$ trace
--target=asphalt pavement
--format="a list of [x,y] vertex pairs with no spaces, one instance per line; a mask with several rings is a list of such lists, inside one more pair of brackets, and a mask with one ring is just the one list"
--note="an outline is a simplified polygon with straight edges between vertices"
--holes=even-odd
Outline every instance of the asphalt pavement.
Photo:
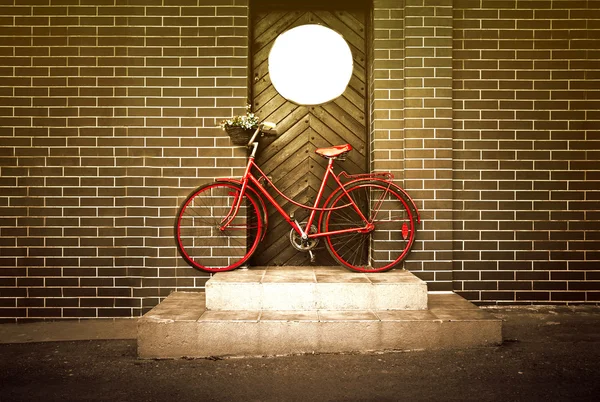
[[0,324],[0,402],[19,401],[357,401],[596,401],[600,392],[600,306],[555,307],[531,307],[493,308],[487,310],[504,320],[502,346],[454,350],[395,351],[369,354],[333,354],[290,356],[268,358],[144,360],[136,358],[135,320]]

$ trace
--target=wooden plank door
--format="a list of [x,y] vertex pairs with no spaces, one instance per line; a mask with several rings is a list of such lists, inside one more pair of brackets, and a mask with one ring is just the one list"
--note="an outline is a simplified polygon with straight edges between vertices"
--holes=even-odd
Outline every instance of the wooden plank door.
[[[313,205],[327,162],[313,152],[316,148],[350,143],[354,149],[345,162],[336,162],[337,171],[342,169],[352,174],[363,173],[367,171],[366,110],[366,61],[365,22],[366,12],[362,10],[273,10],[255,10],[252,19],[253,34],[252,53],[252,90],[253,110],[263,119],[277,123],[279,136],[274,140],[263,139],[257,160],[258,164],[273,180],[275,185],[296,202]],[[314,106],[301,106],[286,100],[279,94],[271,83],[268,70],[268,54],[275,40],[281,33],[303,24],[320,24],[339,32],[348,43],[352,51],[354,66],[352,78],[345,92],[339,97],[330,102]],[[290,226],[270,207],[269,232],[255,254],[251,264],[255,266],[292,265],[310,265],[309,253],[296,251],[289,242]],[[298,208],[278,195],[277,200],[288,213],[292,213],[299,222],[305,221],[309,212]],[[335,265],[322,240],[316,252],[318,265]]]

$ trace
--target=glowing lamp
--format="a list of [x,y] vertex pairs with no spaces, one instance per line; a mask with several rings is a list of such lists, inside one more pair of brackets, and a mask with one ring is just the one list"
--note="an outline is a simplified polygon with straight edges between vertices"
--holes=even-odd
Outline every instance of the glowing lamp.
[[309,24],[293,28],[281,34],[275,41],[269,54],[268,65],[271,82],[280,95],[286,99],[300,105],[316,105],[328,102],[340,96],[345,90],[352,76],[353,66],[352,53],[347,43],[340,34],[324,26],[313,24]]

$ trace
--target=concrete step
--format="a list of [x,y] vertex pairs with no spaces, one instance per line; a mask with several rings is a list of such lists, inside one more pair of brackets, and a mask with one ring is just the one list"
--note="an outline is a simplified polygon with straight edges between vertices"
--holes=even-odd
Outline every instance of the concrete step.
[[138,321],[138,357],[143,358],[222,357],[245,356],[271,356],[297,354],[362,352],[396,350],[459,348],[500,344],[502,340],[502,321],[455,294],[429,294],[428,310],[411,311],[395,310],[372,310],[337,311],[327,310],[287,311],[261,310],[231,311],[212,311],[206,309],[204,293],[175,292]]
[[251,269],[217,273],[206,283],[206,305],[209,310],[363,310],[371,309],[378,310],[423,310],[427,308],[427,284],[407,270],[394,270],[383,273],[353,273],[341,267],[256,267]]

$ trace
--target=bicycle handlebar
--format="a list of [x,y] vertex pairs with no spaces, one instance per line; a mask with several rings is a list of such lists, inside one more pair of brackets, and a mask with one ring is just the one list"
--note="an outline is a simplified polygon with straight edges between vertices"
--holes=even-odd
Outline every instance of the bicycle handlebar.
[[268,133],[265,131],[273,131],[276,127],[276,123],[266,122],[267,121],[260,123],[255,132],[250,139],[248,143],[248,147],[251,147],[259,133],[263,131],[263,134],[277,135],[277,133]]
[[275,129],[276,127],[276,123],[268,122],[263,122],[262,124],[262,128],[265,130],[271,131]]

